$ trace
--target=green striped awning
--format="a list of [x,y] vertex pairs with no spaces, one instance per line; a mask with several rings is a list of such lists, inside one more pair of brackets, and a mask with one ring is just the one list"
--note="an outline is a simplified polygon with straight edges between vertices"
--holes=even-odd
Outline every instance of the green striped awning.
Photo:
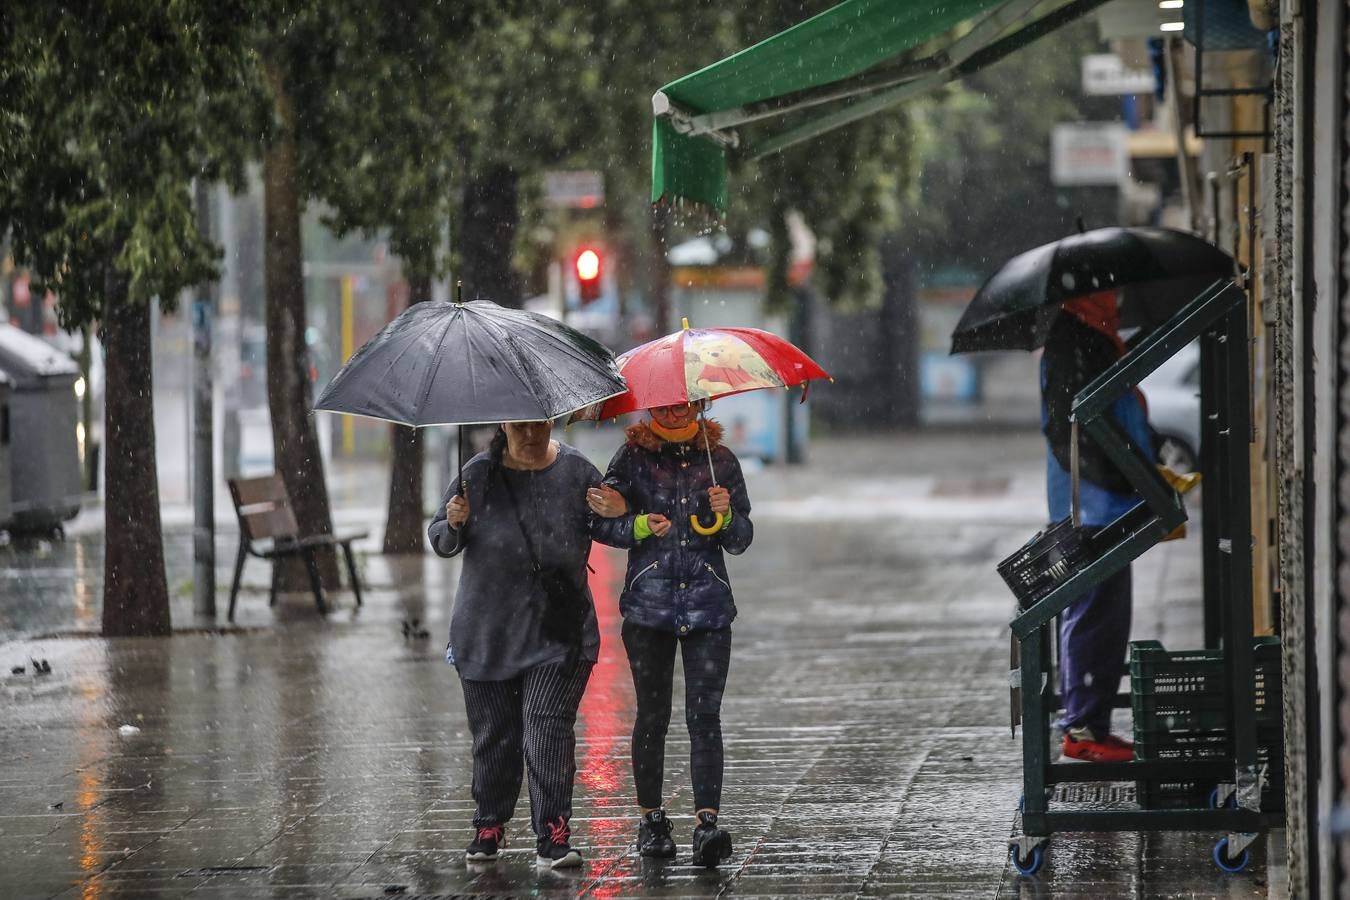
[[654,96],[653,201],[692,202],[724,211],[727,201],[727,149],[741,145],[737,127],[815,106],[825,111],[812,121],[784,130],[742,151],[761,156],[890,106],[969,72],[973,63],[987,64],[1105,0],[880,0],[846,0],[836,6],[744,50],[667,84]]

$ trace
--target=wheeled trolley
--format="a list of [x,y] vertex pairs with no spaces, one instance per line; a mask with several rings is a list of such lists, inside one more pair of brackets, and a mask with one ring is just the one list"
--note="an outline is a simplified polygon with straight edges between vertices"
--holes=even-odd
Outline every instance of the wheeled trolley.
[[[1252,612],[1249,447],[1252,435],[1248,314],[1245,291],[1229,280],[1214,283],[1074,398],[1073,422],[1105,451],[1143,499],[1133,509],[1102,530],[1080,528],[1072,518],[1054,524],[1000,564],[999,571],[1020,600],[1013,623],[1013,725],[1023,725],[1023,796],[1020,833],[1009,842],[1012,860],[1018,871],[1029,875],[1041,867],[1051,834],[1068,831],[1212,831],[1220,834],[1211,856],[1220,869],[1239,872],[1250,860],[1249,848],[1267,828],[1284,820],[1271,790],[1284,784],[1271,776],[1272,752],[1258,745],[1256,653]],[[1181,497],[1106,413],[1116,400],[1169,357],[1196,339],[1201,342],[1201,382],[1205,636],[1209,667],[1225,687],[1187,708],[1195,721],[1171,714],[1136,751],[1136,760],[1124,763],[1052,762],[1051,720],[1060,707],[1052,656],[1056,620],[1075,599],[1127,565],[1187,520]],[[1062,783],[1136,782],[1140,808],[1049,808],[1053,788]],[[1117,695],[1117,707],[1131,707],[1131,693]],[[1136,644],[1133,652],[1143,655],[1154,649]],[[1265,685],[1272,676],[1268,664],[1261,673]],[[1131,671],[1142,671],[1143,660],[1135,660]],[[1137,727],[1148,710],[1137,709]],[[1190,732],[1176,723],[1197,725]],[[1278,652],[1273,677],[1278,683]]]

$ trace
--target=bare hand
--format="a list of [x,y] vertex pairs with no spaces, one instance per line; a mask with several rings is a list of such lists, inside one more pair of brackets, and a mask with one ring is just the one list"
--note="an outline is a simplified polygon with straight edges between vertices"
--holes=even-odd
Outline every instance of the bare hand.
[[627,512],[627,503],[623,495],[609,485],[602,485],[588,489],[586,497],[589,508],[596,514],[607,518],[611,518],[623,515]]
[[650,513],[647,518],[648,524],[653,536],[660,537],[667,533],[670,529],[671,523],[669,519],[663,515],[658,513]]
[[729,512],[731,507],[729,491],[725,488],[720,486],[713,486],[708,489],[709,500],[712,512],[720,515]]
[[448,501],[446,508],[446,516],[448,524],[452,527],[459,528],[469,517],[470,509],[467,499],[461,495],[456,495]]

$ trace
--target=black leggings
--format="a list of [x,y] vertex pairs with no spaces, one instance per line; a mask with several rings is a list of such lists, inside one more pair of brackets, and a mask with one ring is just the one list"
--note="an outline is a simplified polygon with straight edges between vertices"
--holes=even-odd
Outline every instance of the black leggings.
[[639,805],[645,808],[662,807],[665,743],[671,714],[673,673],[676,643],[680,644],[685,678],[685,711],[691,746],[691,764],[695,809],[719,809],[723,776],[723,750],[720,714],[721,701],[729,669],[731,642],[731,628],[692,632],[680,637],[671,632],[643,627],[624,621],[622,634],[632,673],[638,709],[632,739],[632,761]]

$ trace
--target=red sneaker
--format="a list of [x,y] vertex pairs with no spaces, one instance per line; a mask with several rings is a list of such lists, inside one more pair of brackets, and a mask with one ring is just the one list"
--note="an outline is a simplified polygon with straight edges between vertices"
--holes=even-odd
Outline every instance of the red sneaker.
[[1073,759],[1092,762],[1129,762],[1134,760],[1133,744],[1109,733],[1101,740],[1097,740],[1089,728],[1067,730],[1064,736],[1062,750],[1063,756]]

